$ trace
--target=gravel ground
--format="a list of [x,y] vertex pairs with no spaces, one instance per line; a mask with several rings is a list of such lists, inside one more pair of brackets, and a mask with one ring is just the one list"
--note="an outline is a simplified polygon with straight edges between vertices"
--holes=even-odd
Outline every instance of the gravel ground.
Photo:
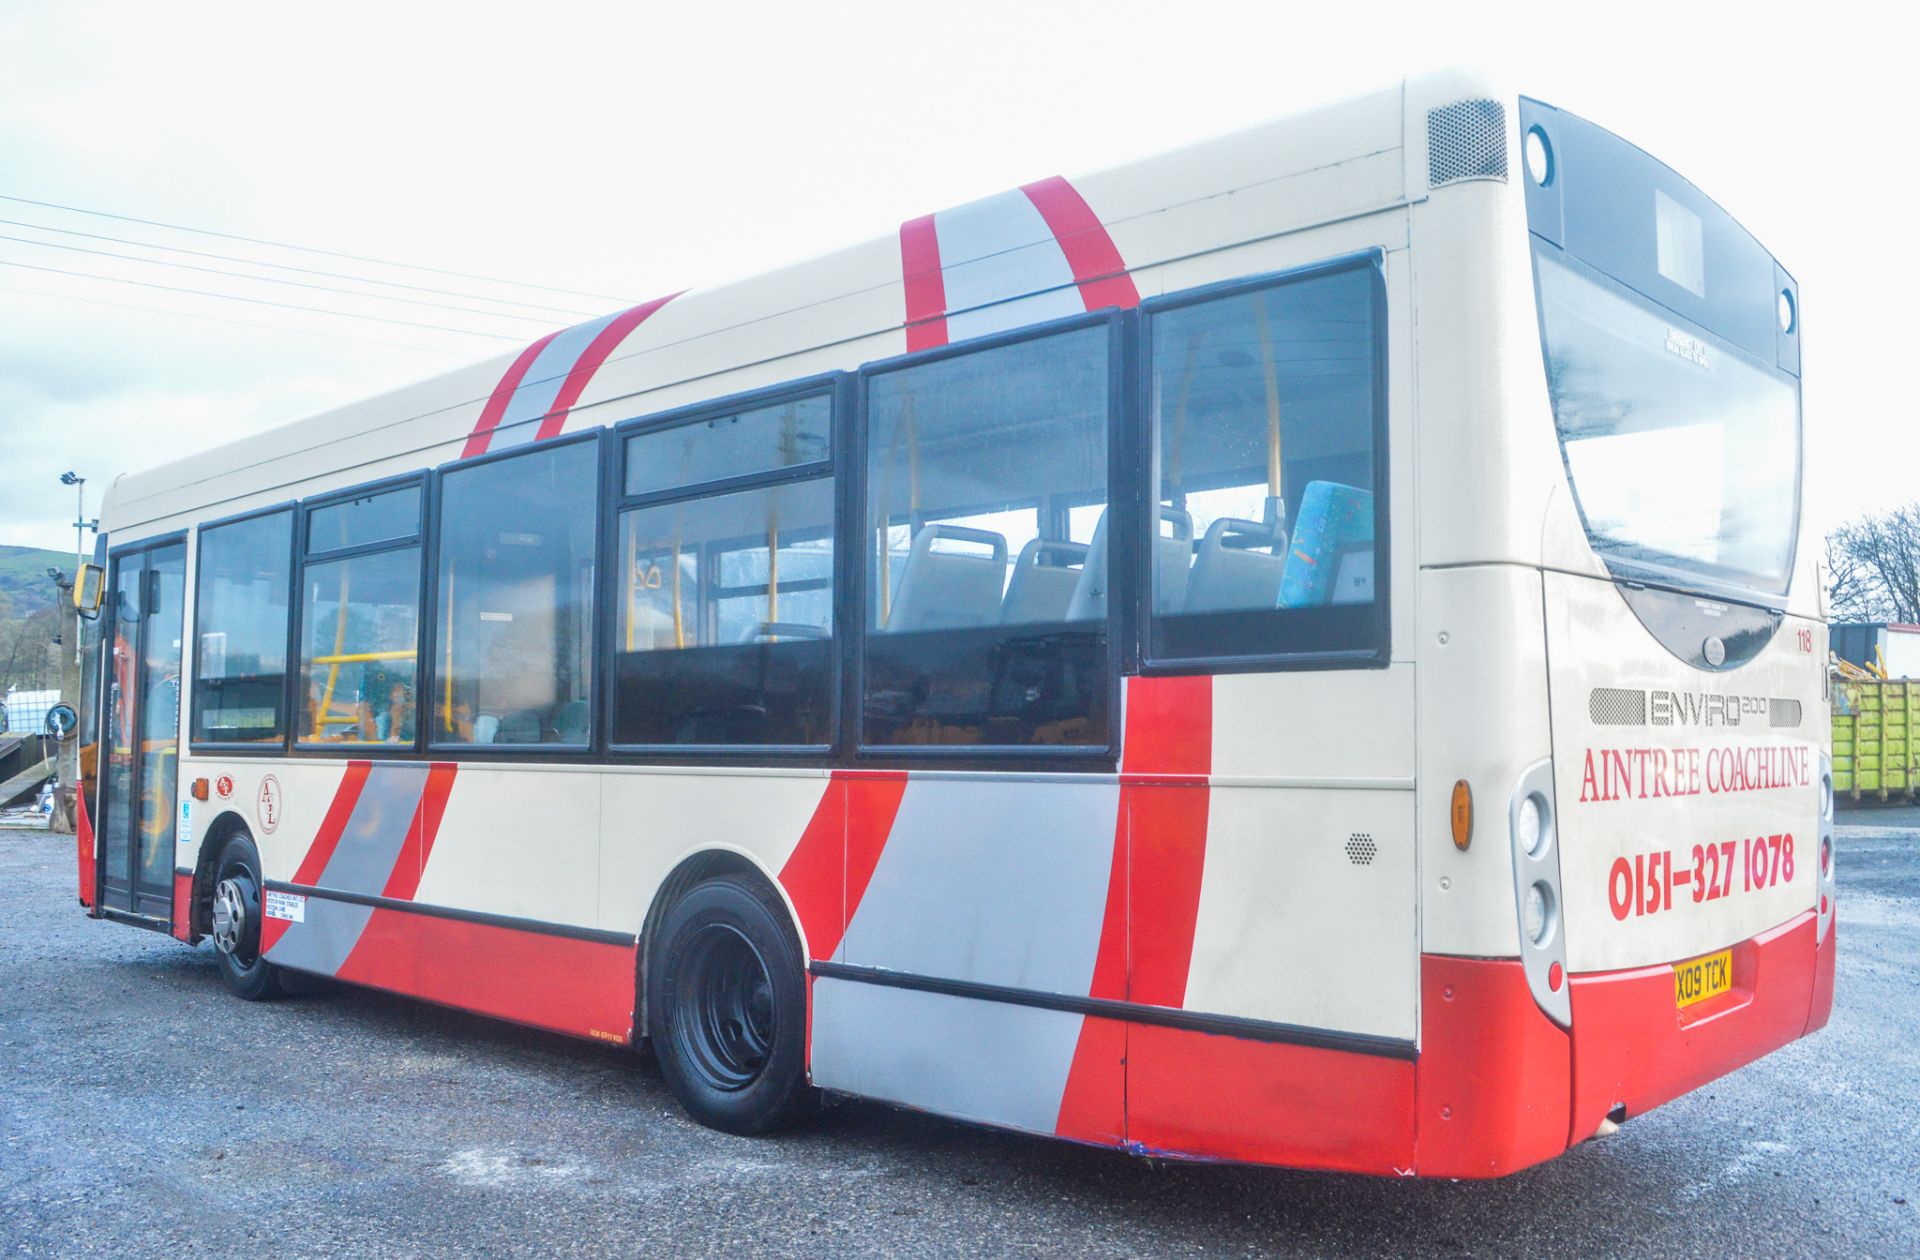
[[770,1139],[737,1139],[686,1122],[651,1065],[634,1055],[330,984],[277,1004],[239,1004],[222,992],[207,946],[193,952],[153,933],[86,919],[73,900],[70,839],[0,831],[0,1253],[15,1255],[444,1255],[469,1254],[1022,1255],[1920,1255],[1920,811],[1862,813],[1842,816],[1839,994],[1829,1029],[1547,1165],[1492,1184],[1436,1183],[1149,1162],[863,1104],[838,1106],[814,1129]]

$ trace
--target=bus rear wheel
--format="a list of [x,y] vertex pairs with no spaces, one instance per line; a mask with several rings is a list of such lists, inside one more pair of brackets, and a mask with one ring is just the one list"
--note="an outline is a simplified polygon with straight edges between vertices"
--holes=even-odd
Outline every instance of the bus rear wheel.
[[281,995],[281,969],[260,956],[262,889],[259,858],[249,838],[243,832],[228,838],[215,865],[215,881],[211,898],[211,931],[221,976],[229,991],[244,1000],[260,1001]]
[[729,875],[696,884],[670,908],[661,924],[647,966],[648,1033],[664,1078],[686,1111],[704,1126],[751,1136],[774,1129],[814,1107],[815,1095],[805,1078],[805,977],[800,945],[776,896],[756,882]]

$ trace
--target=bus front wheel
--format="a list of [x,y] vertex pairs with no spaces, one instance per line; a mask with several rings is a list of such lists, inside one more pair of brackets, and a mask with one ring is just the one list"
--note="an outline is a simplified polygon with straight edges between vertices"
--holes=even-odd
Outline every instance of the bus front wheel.
[[258,1001],[278,996],[282,991],[280,969],[261,956],[262,883],[258,856],[249,838],[243,833],[228,838],[215,865],[215,883],[212,892],[211,927],[221,976],[228,989],[243,1000]]
[[805,1078],[805,978],[800,945],[775,894],[756,883],[733,875],[696,884],[670,908],[660,927],[647,967],[649,1037],[664,1078],[690,1116],[706,1126],[741,1135],[765,1133],[814,1106],[814,1093]]

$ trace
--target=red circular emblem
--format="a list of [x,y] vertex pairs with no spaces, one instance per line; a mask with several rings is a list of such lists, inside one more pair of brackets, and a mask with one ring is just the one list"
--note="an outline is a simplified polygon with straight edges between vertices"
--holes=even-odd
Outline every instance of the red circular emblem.
[[222,800],[231,798],[234,788],[233,780],[230,775],[221,774],[215,781],[215,791]]

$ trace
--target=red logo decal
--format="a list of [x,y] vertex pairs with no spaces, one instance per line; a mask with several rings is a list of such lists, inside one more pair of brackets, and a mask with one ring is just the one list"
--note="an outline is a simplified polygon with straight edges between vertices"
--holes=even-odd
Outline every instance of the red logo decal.
[[217,777],[215,781],[215,790],[218,796],[223,800],[231,798],[234,788],[234,783],[232,777],[224,774]]
[[280,823],[282,803],[280,786],[275,775],[267,774],[261,781],[256,798],[256,816],[263,833],[272,834]]

